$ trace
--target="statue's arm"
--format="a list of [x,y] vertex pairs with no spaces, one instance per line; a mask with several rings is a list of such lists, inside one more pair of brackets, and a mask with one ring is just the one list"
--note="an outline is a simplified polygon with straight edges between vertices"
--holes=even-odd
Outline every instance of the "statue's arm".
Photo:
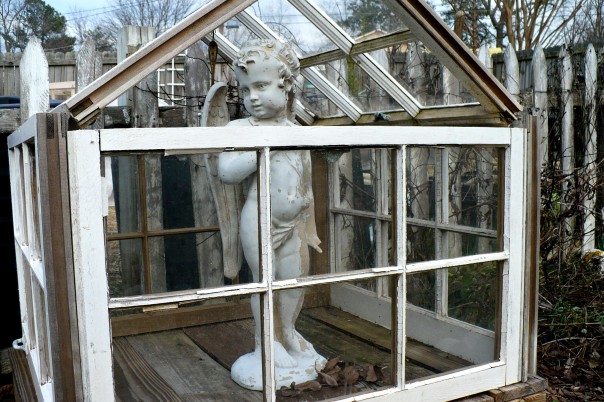
[[218,172],[221,180],[228,184],[237,184],[256,171],[257,167],[257,156],[256,152],[251,151],[249,152],[224,152],[219,156],[218,163]]

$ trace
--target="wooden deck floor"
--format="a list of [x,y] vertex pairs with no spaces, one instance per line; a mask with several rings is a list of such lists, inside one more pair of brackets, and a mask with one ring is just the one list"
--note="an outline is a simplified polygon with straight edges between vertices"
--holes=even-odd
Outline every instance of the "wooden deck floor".
[[[249,402],[262,401],[262,393],[243,389],[230,379],[230,367],[238,357],[253,350],[253,320],[246,319],[221,323],[133,336],[114,338],[114,366],[116,395],[119,401],[225,401]],[[296,397],[277,397],[282,401],[317,401],[389,387],[391,356],[390,350],[391,338],[390,331],[334,308],[321,307],[303,311],[298,320],[297,328],[315,347],[319,353],[328,358],[336,357],[360,367],[372,364],[383,367],[385,381],[371,384],[360,381],[351,386],[334,388],[324,387],[319,391],[307,391]],[[406,376],[408,380],[425,377],[470,365],[470,363],[444,353],[415,341],[407,341],[407,352]]]

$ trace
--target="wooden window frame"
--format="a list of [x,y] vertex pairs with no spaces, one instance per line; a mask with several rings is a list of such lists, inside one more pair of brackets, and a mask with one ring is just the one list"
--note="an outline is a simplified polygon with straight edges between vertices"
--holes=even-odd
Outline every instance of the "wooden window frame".
[[[82,348],[82,369],[84,377],[84,395],[94,400],[114,401],[109,309],[160,304],[192,300],[203,300],[235,295],[254,293],[261,294],[263,331],[264,361],[267,367],[265,381],[265,400],[274,402],[273,369],[273,348],[272,325],[273,291],[386,276],[394,277],[397,282],[395,331],[397,340],[396,362],[396,386],[386,390],[355,396],[355,400],[393,401],[401,398],[438,400],[458,398],[520,381],[522,377],[522,352],[524,277],[524,236],[525,130],[512,128],[394,127],[318,127],[312,128],[290,127],[284,136],[282,127],[249,128],[242,137],[239,129],[231,127],[206,128],[85,130],[67,133],[74,261],[78,294],[78,315]],[[502,252],[409,264],[405,260],[406,205],[397,201],[395,211],[396,266],[286,280],[272,280],[269,179],[270,163],[269,153],[271,149],[349,147],[397,148],[395,183],[405,183],[405,150],[407,145],[479,145],[505,148],[505,191]],[[163,151],[187,153],[230,150],[258,150],[261,256],[262,279],[260,283],[108,300],[107,278],[105,272],[105,244],[100,160],[103,153],[120,152],[152,152]],[[503,266],[502,293],[501,358],[497,361],[406,384],[404,374],[405,358],[405,281],[407,273],[419,272],[475,263],[498,260]],[[395,200],[405,199],[404,185],[396,185]]]
[[[138,230],[126,232],[111,233],[106,235],[106,241],[119,241],[126,240],[141,239],[142,243],[142,271],[143,279],[142,294],[149,294],[153,293],[152,273],[149,241],[153,238],[170,236],[175,235],[189,235],[207,233],[215,233],[220,232],[219,226],[192,226],[168,229],[150,229],[149,217],[147,213],[147,200],[148,190],[146,184],[146,178],[145,155],[139,154],[130,156],[137,159],[136,168],[139,185],[133,190],[137,193],[141,208],[137,208],[140,225]],[[110,157],[115,155],[105,155],[104,157]]]

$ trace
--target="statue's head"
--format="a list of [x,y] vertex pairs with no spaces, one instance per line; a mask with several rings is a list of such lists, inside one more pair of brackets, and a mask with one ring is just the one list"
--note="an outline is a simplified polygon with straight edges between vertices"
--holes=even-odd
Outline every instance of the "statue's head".
[[289,45],[283,44],[277,41],[269,40],[253,40],[242,46],[233,65],[244,99],[244,105],[250,114],[259,119],[267,119],[286,114],[288,95],[293,92],[295,80],[300,71],[299,60]]

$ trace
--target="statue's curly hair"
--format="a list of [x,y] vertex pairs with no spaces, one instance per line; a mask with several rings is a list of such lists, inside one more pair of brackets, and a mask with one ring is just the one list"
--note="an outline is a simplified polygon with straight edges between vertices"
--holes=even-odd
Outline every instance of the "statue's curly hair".
[[276,40],[266,39],[255,39],[249,41],[241,47],[233,63],[234,68],[247,73],[247,63],[254,62],[259,58],[268,58],[273,57],[282,63],[279,69],[280,78],[293,84],[300,71],[300,63],[298,58],[290,45],[282,43]]

